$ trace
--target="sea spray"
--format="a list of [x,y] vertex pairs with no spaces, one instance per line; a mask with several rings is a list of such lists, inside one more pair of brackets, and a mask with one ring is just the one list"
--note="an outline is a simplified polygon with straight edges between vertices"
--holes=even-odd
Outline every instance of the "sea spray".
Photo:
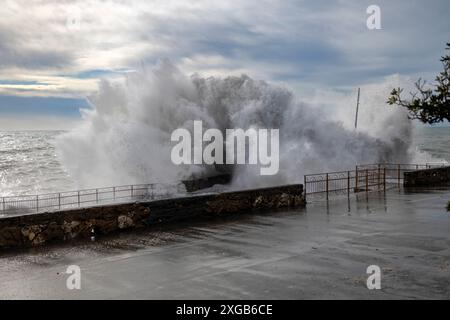
[[[354,101],[349,101],[349,96],[333,101],[326,106],[298,101],[289,89],[253,79],[247,76],[219,78],[213,77],[203,78],[198,75],[188,76],[165,59],[153,69],[139,71],[128,76],[123,85],[102,80],[99,91],[90,101],[93,109],[83,110],[83,122],[79,127],[60,137],[57,142],[59,154],[65,166],[80,187],[91,187],[134,183],[169,182],[215,174],[225,171],[233,174],[232,188],[257,187],[298,182],[302,181],[303,174],[322,171],[351,169],[358,163],[395,162],[410,162],[414,157],[415,150],[412,146],[412,123],[401,108],[386,107],[384,99],[389,85],[376,95],[373,101],[363,97],[360,126],[357,130],[348,126],[342,116],[349,110],[353,110]],[[170,138],[173,131],[181,127],[191,131],[195,120],[202,121],[204,128],[216,128],[222,131],[235,128],[279,129],[280,138],[280,168],[278,174],[271,176],[261,176],[259,165],[244,165],[222,166],[201,164],[175,165],[170,158],[173,143]],[[363,96],[373,94],[362,90]]]

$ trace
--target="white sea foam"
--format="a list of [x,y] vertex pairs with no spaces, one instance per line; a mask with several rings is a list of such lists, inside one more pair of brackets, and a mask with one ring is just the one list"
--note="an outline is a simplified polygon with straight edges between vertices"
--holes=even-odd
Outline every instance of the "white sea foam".
[[[58,139],[57,146],[63,163],[79,187],[85,187],[150,182],[168,182],[204,175],[211,175],[223,170],[233,172],[233,187],[254,187],[278,184],[301,182],[305,173],[324,171],[350,169],[357,163],[395,162],[405,163],[425,160],[417,151],[412,140],[414,127],[403,109],[386,106],[385,102],[391,88],[401,85],[400,77],[391,77],[380,85],[363,86],[358,130],[353,129],[355,94],[320,94],[320,98],[309,102],[302,101],[287,88],[255,80],[247,76],[220,78],[203,78],[197,75],[187,76],[168,61],[163,61],[152,70],[142,70],[129,76],[122,85],[103,81],[98,94],[90,99],[93,109],[83,111],[84,120],[80,126]],[[170,159],[172,145],[170,135],[177,128],[193,129],[193,120],[202,120],[205,128],[217,128],[223,131],[228,128],[260,128],[280,130],[280,170],[276,176],[260,176],[260,167],[253,165],[239,165],[223,168],[205,165],[174,165]]]

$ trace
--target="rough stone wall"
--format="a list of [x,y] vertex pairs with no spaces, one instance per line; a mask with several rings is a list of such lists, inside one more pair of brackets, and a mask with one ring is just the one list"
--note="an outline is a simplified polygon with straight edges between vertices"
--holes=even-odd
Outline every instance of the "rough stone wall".
[[450,167],[442,167],[430,169],[420,170],[409,172],[404,172],[404,186],[407,187],[437,186],[447,185],[450,184]]
[[302,185],[291,185],[278,187],[205,195],[138,203],[110,205],[29,215],[0,218],[0,248],[13,247],[25,247],[41,245],[49,242],[66,241],[76,238],[87,238],[93,235],[105,234],[131,228],[141,228],[153,224],[168,221],[187,219],[197,216],[207,216],[221,214],[244,212],[261,209],[268,209],[301,206],[305,204]]
[[210,177],[198,179],[188,180],[182,181],[186,188],[186,191],[191,192],[197,191],[203,189],[209,188],[217,184],[222,184],[224,185],[230,183],[231,179],[231,175],[227,174],[221,174],[223,175],[218,175]]

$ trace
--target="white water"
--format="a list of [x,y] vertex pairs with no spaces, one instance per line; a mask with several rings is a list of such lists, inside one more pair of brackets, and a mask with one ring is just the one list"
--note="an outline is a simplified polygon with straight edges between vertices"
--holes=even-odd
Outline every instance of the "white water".
[[54,144],[55,138],[63,132],[56,131],[28,131],[4,132],[0,131],[0,196],[11,196],[27,194],[47,193],[73,189],[76,185],[73,180],[64,169],[57,156]]
[[102,83],[99,93],[90,99],[94,109],[85,111],[83,125],[57,139],[57,149],[64,165],[79,188],[147,182],[169,182],[201,175],[210,175],[216,172],[214,167],[203,165],[175,166],[170,159],[171,144],[170,137],[173,130],[182,127],[192,131],[194,120],[203,120],[204,129],[211,128],[280,128],[280,172],[275,176],[260,176],[258,166],[242,165],[233,167],[233,187],[252,187],[301,182],[305,173],[352,169],[358,163],[431,161],[427,155],[418,153],[413,142],[413,125],[402,108],[386,106],[385,102],[391,88],[399,86],[401,81],[395,77],[388,79],[381,85],[363,87],[358,131],[353,129],[355,95],[321,93],[319,98],[309,103],[303,102],[288,89],[252,79],[246,76],[223,78],[202,78],[196,75],[189,77],[165,60],[156,67],[132,75],[122,84]]

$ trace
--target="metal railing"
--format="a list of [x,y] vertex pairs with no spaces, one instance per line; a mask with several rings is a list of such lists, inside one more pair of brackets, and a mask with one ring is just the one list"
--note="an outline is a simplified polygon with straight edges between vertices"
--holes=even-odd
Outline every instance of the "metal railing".
[[375,164],[357,165],[354,170],[304,175],[304,182],[305,197],[313,200],[318,198],[327,200],[334,195],[347,195],[348,197],[352,194],[363,192],[367,192],[382,190],[386,190],[386,186],[401,186],[403,183],[404,172],[445,166],[446,164],[442,163],[436,164],[400,164],[381,163]]
[[388,184],[395,184],[399,186],[403,184],[404,171],[405,172],[418,170],[429,169],[447,165],[443,163],[437,163],[433,164],[429,163],[423,164],[402,164],[382,163],[378,163],[380,164],[375,164],[357,165],[355,170],[376,169],[380,168],[386,170],[386,178]]
[[345,195],[350,196],[350,194],[361,192],[368,192],[378,190],[385,190],[386,186],[386,170],[379,168],[374,169],[368,169],[345,171],[325,173],[305,175],[304,178],[304,182],[305,196],[308,197],[314,196],[323,197],[327,200],[334,195]]
[[146,201],[163,199],[185,194],[185,189],[184,184],[180,183],[174,184],[167,184],[156,183],[152,184],[144,184],[120,186],[72,191],[57,193],[34,195],[0,197],[0,214],[31,213],[89,207],[99,205],[137,201]]
[[[34,195],[0,197],[0,214],[16,214],[37,213],[47,211],[55,211],[67,209],[84,208],[99,205],[127,202],[159,200],[182,195],[186,196],[186,181],[178,183],[166,184],[157,183],[120,186],[53,193]],[[401,185],[403,181],[403,172],[438,167],[445,164],[369,164],[356,166],[355,170],[305,175],[304,182],[305,196],[317,195],[329,199],[330,195],[348,194],[363,192],[368,192],[376,190],[384,190],[387,184],[396,184]]]

